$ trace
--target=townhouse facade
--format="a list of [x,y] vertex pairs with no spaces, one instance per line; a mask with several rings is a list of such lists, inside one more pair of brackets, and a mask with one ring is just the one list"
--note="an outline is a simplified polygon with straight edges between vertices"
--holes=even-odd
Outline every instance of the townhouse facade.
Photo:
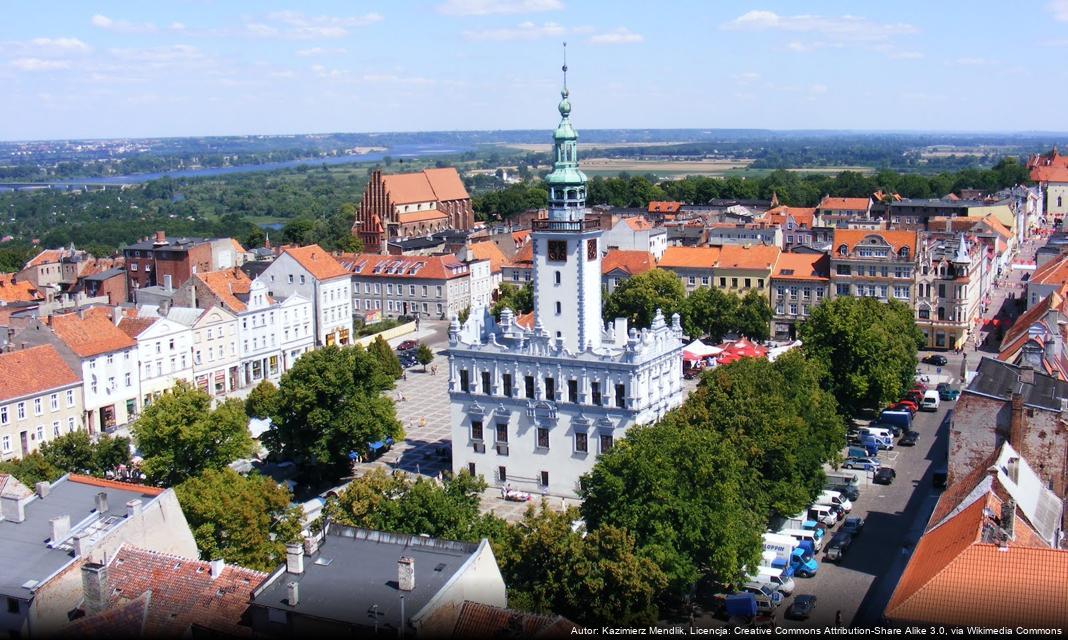
[[915,300],[916,323],[925,336],[927,348],[942,349],[954,349],[962,347],[975,330],[975,320],[979,317],[983,298],[991,280],[990,261],[983,243],[974,238],[967,239],[962,232],[956,240],[928,235],[921,243],[917,262]]
[[[193,309],[190,325],[193,335],[193,373],[196,387],[216,397],[222,397],[240,388],[240,356],[238,352],[238,321],[236,316],[220,306],[214,306],[206,310]],[[189,311],[172,308],[167,317],[174,317],[178,313],[189,314]]]
[[620,219],[613,224],[604,234],[603,240],[606,251],[618,250],[646,252],[653,255],[655,259],[660,259],[668,246],[667,231],[663,228],[654,226],[642,216],[633,216]]
[[284,298],[297,294],[313,303],[313,328],[316,346],[351,344],[353,337],[353,295],[351,274],[332,256],[316,244],[303,247],[286,247],[281,254],[260,276],[268,287],[268,294],[275,297]]
[[835,229],[830,258],[830,297],[853,296],[873,297],[882,301],[897,300],[913,308],[915,304],[915,281],[917,245],[917,233],[913,231],[893,230]]
[[659,268],[671,271],[681,279],[688,295],[701,286],[708,287],[714,286],[714,268],[720,256],[721,248],[717,247],[673,247],[668,248],[658,264]]
[[0,416],[0,461],[19,459],[39,449],[42,444],[61,435],[84,429],[82,382],[77,372],[71,369],[53,345],[45,344],[0,354]]
[[118,328],[137,341],[140,368],[139,385],[140,406],[142,410],[172,388],[180,380],[193,384],[193,336],[190,327],[175,321],[160,317],[122,317]]
[[714,285],[718,288],[741,296],[754,291],[766,297],[769,295],[770,279],[782,251],[776,246],[744,244],[746,245],[726,245],[722,247],[714,267]]
[[830,296],[830,261],[828,256],[819,254],[793,253],[784,253],[779,256],[770,280],[770,299],[773,316],[772,323],[772,335],[780,339],[795,339],[798,325],[809,317],[814,307]]
[[609,249],[602,259],[602,286],[606,294],[612,293],[618,286],[631,277],[647,272],[657,266],[654,255],[646,251],[636,251]]
[[[454,256],[382,256],[374,254],[347,254],[340,257],[341,262],[352,274],[354,307],[365,313],[377,311],[387,317],[398,317],[402,316],[444,319],[460,313],[471,305],[471,263],[462,262]],[[481,268],[480,273],[485,282],[490,282],[489,265],[484,261],[475,261]]]

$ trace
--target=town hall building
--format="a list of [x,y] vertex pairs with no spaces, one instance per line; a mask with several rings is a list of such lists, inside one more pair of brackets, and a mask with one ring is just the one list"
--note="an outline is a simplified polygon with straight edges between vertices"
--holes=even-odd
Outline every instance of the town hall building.
[[548,217],[532,221],[534,316],[532,329],[520,324],[511,309],[502,311],[499,322],[485,309],[474,311],[463,326],[455,316],[449,330],[449,385],[451,404],[453,470],[481,475],[501,487],[521,492],[576,498],[580,476],[590,471],[599,455],[610,450],[632,426],[654,422],[682,403],[682,330],[678,314],[668,320],[658,311],[649,329],[628,328],[626,318],[602,324],[602,232],[597,220],[586,209],[586,177],[578,168],[577,135],[569,119],[571,107],[565,82],[559,109],[562,119],[554,134],[554,170],[544,179],[550,192]]

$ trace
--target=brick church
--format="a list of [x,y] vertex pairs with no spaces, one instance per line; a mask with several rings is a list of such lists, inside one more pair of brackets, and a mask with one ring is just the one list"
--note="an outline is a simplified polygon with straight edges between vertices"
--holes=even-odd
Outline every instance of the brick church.
[[367,252],[387,253],[387,243],[393,240],[424,236],[450,229],[469,230],[475,225],[471,200],[457,171],[453,168],[437,168],[415,173],[383,175],[381,171],[375,170],[364,193],[352,232],[361,239]]

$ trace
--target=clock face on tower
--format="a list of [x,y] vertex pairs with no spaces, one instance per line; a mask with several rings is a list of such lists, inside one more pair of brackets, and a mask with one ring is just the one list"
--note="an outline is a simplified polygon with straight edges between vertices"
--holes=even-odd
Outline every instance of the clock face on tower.
[[587,242],[587,260],[591,261],[596,259],[598,251],[597,243],[597,239],[589,239]]
[[548,240],[548,260],[553,261],[566,261],[567,249],[567,242],[560,240]]

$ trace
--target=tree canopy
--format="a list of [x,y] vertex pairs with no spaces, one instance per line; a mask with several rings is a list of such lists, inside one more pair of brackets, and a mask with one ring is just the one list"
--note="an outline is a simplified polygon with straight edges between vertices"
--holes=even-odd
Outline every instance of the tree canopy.
[[301,511],[299,507],[290,507],[291,498],[290,491],[269,478],[258,474],[242,475],[229,468],[219,470],[209,469],[184,481],[175,488],[180,504],[191,529],[203,560],[220,559],[268,573],[285,560],[285,543],[299,539],[301,530]]
[[60,470],[67,472],[73,472],[103,477],[107,471],[115,470],[118,466],[130,463],[130,440],[122,437],[114,438],[103,433],[94,444],[87,432],[79,430],[61,436],[43,444],[40,449],[41,454],[48,463]]
[[276,412],[272,417],[273,427],[260,439],[275,458],[295,461],[303,478],[309,481],[337,480],[349,467],[349,452],[366,453],[368,443],[391,437],[396,440],[404,436],[391,399],[382,395],[382,391],[393,387],[394,379],[376,359],[360,346],[350,347],[328,346],[303,355],[281,379]]
[[252,389],[245,401],[245,409],[246,415],[250,418],[266,419],[273,415],[277,408],[278,396],[278,388],[269,380],[265,379]]
[[639,328],[650,327],[657,309],[661,310],[668,323],[672,315],[682,309],[686,293],[683,284],[675,273],[660,269],[654,269],[625,280],[618,285],[615,290],[603,300],[603,317],[608,323],[619,317],[627,318],[629,326]]
[[912,309],[897,300],[886,303],[867,297],[838,297],[815,306],[808,320],[798,327],[798,336],[803,344],[803,350],[824,368],[828,387],[837,399],[842,411],[850,416],[865,410],[874,410],[900,397],[910,384],[915,371],[917,350],[924,344],[923,335],[915,325]]
[[385,371],[395,379],[402,377],[403,373],[403,369],[396,353],[380,335],[373,340],[368,348],[369,353],[380,363]]
[[680,307],[683,328],[686,334],[694,338],[708,338],[713,343],[721,341],[725,335],[732,333],[745,336],[755,340],[766,340],[770,335],[771,310],[767,297],[755,291],[751,291],[741,297],[731,292],[715,288],[699,287],[687,296]]
[[173,486],[208,469],[222,469],[235,460],[250,455],[254,450],[243,403],[233,398],[225,401],[212,411],[212,398],[206,392],[192,387],[184,381],[179,381],[173,389],[148,406],[133,425],[131,431],[144,458],[142,469],[150,482],[164,486]]
[[533,312],[533,288],[530,282],[520,287],[509,283],[501,283],[497,293],[497,299],[491,308],[491,312],[498,320],[503,309],[509,308],[517,315]]

